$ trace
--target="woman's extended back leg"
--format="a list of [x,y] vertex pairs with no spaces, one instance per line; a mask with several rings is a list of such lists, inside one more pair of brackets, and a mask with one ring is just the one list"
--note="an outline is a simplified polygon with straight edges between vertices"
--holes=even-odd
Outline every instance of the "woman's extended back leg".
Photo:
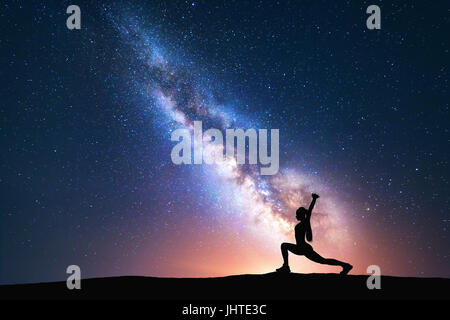
[[309,259],[313,261],[321,264],[342,266],[343,267],[342,274],[346,274],[353,268],[350,264],[334,259],[325,258],[323,257],[313,250],[306,252],[303,254]]

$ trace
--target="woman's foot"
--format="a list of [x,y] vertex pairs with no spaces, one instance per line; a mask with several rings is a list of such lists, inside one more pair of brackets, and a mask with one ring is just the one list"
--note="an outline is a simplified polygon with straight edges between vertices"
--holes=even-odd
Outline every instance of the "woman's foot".
[[283,266],[275,270],[278,272],[283,273],[290,273],[290,269],[288,265],[283,265]]
[[347,275],[349,272],[353,267],[353,266],[347,263],[343,265],[343,269],[340,273],[340,274],[345,275]]

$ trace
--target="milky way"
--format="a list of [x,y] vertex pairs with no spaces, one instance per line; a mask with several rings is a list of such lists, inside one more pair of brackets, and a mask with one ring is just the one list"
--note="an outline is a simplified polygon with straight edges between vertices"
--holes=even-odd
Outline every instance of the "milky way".
[[[136,56],[131,58],[139,62],[132,67],[140,71],[133,75],[135,87],[148,101],[147,108],[156,108],[172,122],[169,132],[178,127],[186,128],[193,131],[193,121],[202,121],[205,127],[214,127],[223,131],[228,128],[241,128],[247,124],[257,129],[258,123],[242,121],[240,113],[235,112],[231,114],[225,110],[223,104],[219,104],[215,96],[208,87],[192,61],[168,53],[163,44],[158,43],[158,38],[151,30],[142,28],[138,22],[125,19],[114,23],[125,41],[131,47]],[[237,165],[235,158],[227,158],[225,162],[214,165],[213,174],[220,178],[215,188],[224,192],[232,192],[237,209],[243,212],[244,223],[252,223],[256,232],[264,234],[264,238],[272,241],[285,239],[287,234],[292,233],[294,223],[293,219],[295,210],[301,205],[308,206],[311,193],[326,188],[305,175],[288,168],[283,168],[279,174],[272,177],[261,176],[256,165],[250,166]],[[315,210],[312,221],[313,228],[324,234],[337,245],[347,244],[350,239],[345,229],[345,222],[336,203],[325,196]],[[205,143],[204,151],[209,153],[213,145]],[[224,153],[222,149],[217,151]]]

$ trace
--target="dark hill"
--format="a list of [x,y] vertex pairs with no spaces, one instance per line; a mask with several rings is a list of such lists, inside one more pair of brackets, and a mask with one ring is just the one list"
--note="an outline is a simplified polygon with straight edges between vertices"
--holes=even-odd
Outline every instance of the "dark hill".
[[335,274],[282,274],[270,273],[259,275],[242,275],[214,278],[164,278],[129,276],[121,277],[85,279],[81,281],[81,290],[68,290],[65,282],[44,283],[0,286],[0,299],[139,299],[162,300],[237,300],[241,299],[260,300],[335,299],[450,299],[450,279],[438,278],[409,278],[381,276],[381,290],[369,290],[366,286],[367,275],[356,275],[342,276]]

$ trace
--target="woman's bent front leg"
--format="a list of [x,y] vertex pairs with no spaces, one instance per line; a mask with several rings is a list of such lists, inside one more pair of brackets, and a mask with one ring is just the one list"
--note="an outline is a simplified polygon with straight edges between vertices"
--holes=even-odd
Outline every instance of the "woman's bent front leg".
[[296,244],[288,243],[282,243],[281,246],[281,250],[283,258],[284,264],[284,265],[288,266],[288,253],[289,251],[295,254],[300,254],[298,246]]

